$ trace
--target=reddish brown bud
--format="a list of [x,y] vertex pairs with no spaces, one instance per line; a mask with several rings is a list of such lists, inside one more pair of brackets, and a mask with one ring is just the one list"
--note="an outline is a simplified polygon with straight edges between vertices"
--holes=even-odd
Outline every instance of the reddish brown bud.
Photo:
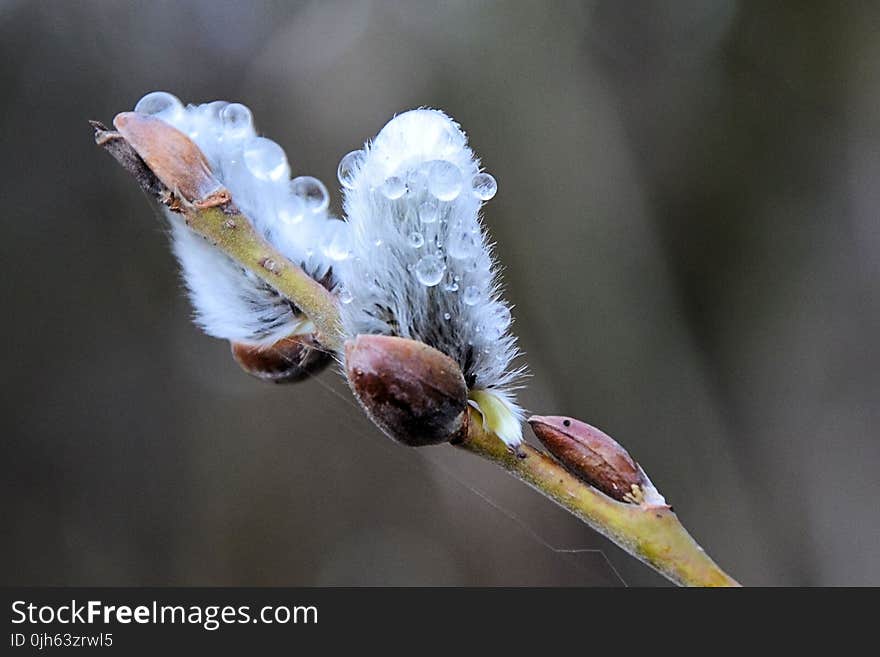
[[461,370],[455,361],[439,351],[420,342],[398,337],[369,335],[360,335],[346,343],[346,372],[351,388],[372,421],[394,440],[408,446],[422,446],[442,443],[458,437],[467,429],[467,388]]
[[321,371],[329,364],[332,356],[321,348],[311,335],[301,335],[284,338],[269,346],[258,346],[235,342],[231,343],[233,356],[244,371],[265,381],[278,383],[297,382]]
[[204,155],[195,143],[179,130],[152,116],[133,112],[125,112],[117,115],[114,120],[114,126],[160,181],[172,192],[191,202],[202,201],[221,189],[221,184],[214,176]]
[[559,416],[532,416],[528,420],[535,434],[550,452],[556,458],[573,474],[617,501],[639,502],[643,494],[643,487],[647,483],[639,466],[635,463],[626,450],[610,437],[600,430],[576,419]]

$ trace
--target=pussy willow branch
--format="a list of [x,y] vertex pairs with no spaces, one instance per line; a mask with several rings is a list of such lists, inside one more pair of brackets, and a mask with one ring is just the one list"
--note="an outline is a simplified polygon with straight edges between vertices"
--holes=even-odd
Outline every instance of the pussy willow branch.
[[[518,454],[513,454],[498,437],[484,430],[480,416],[471,408],[468,433],[456,446],[490,461],[552,500],[629,553],[679,585],[698,586],[738,586],[737,582],[719,568],[685,530],[668,505],[618,502],[572,475],[549,456],[525,444]],[[224,189],[197,201],[186,201],[164,186],[119,134],[93,121],[96,142],[107,150],[136,179],[143,189],[174,210],[182,213],[191,228],[208,239],[235,261],[264,280],[303,310],[317,327],[322,345],[335,350],[341,346],[343,339],[338,308],[334,296],[260,237]]]
[[475,410],[471,409],[468,436],[457,446],[492,462],[546,496],[625,550],[679,585],[694,586],[738,586],[737,582],[720,569],[688,533],[668,505],[644,502],[640,504],[619,502],[576,478],[543,452],[524,444],[519,455],[513,454],[498,438],[484,430]]
[[142,189],[173,210],[182,214],[190,228],[207,239],[235,261],[262,279],[301,309],[315,325],[317,336],[323,346],[334,351],[342,347],[342,332],[336,300],[327,289],[290,261],[256,232],[250,220],[244,216],[224,189],[216,191],[200,200],[187,200],[169,190],[156,176],[121,135],[98,122],[92,121],[96,143],[106,149],[138,182]]
[[256,233],[251,223],[227,197],[221,196],[184,207],[182,211],[188,225],[237,262],[264,280],[282,295],[297,305],[316,326],[316,337],[323,346],[334,351],[342,346],[342,334],[338,310],[333,296],[326,288],[309,276]]

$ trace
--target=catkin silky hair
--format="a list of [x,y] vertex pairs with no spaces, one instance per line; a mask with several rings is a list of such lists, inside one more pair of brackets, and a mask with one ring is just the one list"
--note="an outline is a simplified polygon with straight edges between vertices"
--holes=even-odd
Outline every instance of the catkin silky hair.
[[399,336],[425,343],[452,358],[461,369],[472,401],[492,423],[494,432],[511,447],[521,443],[521,413],[511,393],[523,369],[511,365],[518,354],[515,337],[510,333],[511,311],[501,294],[497,268],[480,214],[483,203],[495,196],[495,178],[482,171],[459,125],[439,110],[417,109],[395,116],[363,149],[345,155],[339,166],[348,231],[348,255],[336,268],[343,291],[341,312],[345,331],[349,337],[365,334]]

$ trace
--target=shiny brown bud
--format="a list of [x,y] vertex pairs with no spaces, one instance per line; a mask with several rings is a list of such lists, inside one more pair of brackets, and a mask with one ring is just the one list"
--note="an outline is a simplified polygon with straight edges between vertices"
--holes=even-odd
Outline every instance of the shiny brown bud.
[[123,112],[114,117],[114,126],[160,181],[173,193],[192,203],[205,200],[223,187],[213,174],[206,158],[196,144],[183,133],[155,117],[134,112]]
[[311,335],[298,335],[284,338],[269,346],[258,346],[237,342],[231,342],[233,356],[244,371],[265,381],[277,383],[297,382],[317,373],[324,369],[332,360],[330,354],[321,348]]
[[395,441],[413,447],[443,443],[459,437],[467,430],[467,389],[462,372],[456,362],[441,352],[420,342],[398,337],[371,335],[360,335],[346,343],[346,372],[350,386],[371,420]]
[[616,500],[628,502],[640,502],[643,495],[643,488],[647,483],[639,466],[635,463],[626,450],[610,437],[600,430],[576,419],[559,416],[533,416],[527,419],[535,434],[554,457],[571,473]]

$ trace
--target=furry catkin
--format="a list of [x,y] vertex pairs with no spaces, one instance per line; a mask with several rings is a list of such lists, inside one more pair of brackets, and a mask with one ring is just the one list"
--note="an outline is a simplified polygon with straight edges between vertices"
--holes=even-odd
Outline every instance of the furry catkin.
[[520,413],[511,392],[523,370],[511,365],[518,353],[515,337],[509,333],[511,310],[501,296],[498,272],[480,215],[481,205],[495,194],[495,180],[483,172],[458,124],[438,110],[418,109],[395,116],[362,150],[347,154],[340,163],[339,174],[344,190],[344,206],[348,221],[347,256],[335,267],[341,284],[342,313],[345,330],[351,337],[360,334],[394,335],[419,340],[450,356],[462,369],[474,403],[488,417],[497,417],[493,430],[510,446],[521,442]]
[[[256,135],[250,110],[244,105],[219,101],[200,105],[183,106],[177,98],[164,92],[154,92],[141,99],[134,110],[155,116],[183,132],[197,144],[206,157],[214,174],[230,192],[237,205],[266,239],[289,259],[315,278],[332,284],[331,260],[320,247],[324,238],[339,221],[327,216],[328,196],[325,186],[314,178],[304,176],[290,180],[290,170],[285,153],[276,143]],[[179,261],[198,324],[211,336],[257,345],[269,345],[287,336],[312,332],[313,326],[292,304],[259,278],[244,269],[188,228],[178,214],[166,211],[171,227],[173,250]]]

